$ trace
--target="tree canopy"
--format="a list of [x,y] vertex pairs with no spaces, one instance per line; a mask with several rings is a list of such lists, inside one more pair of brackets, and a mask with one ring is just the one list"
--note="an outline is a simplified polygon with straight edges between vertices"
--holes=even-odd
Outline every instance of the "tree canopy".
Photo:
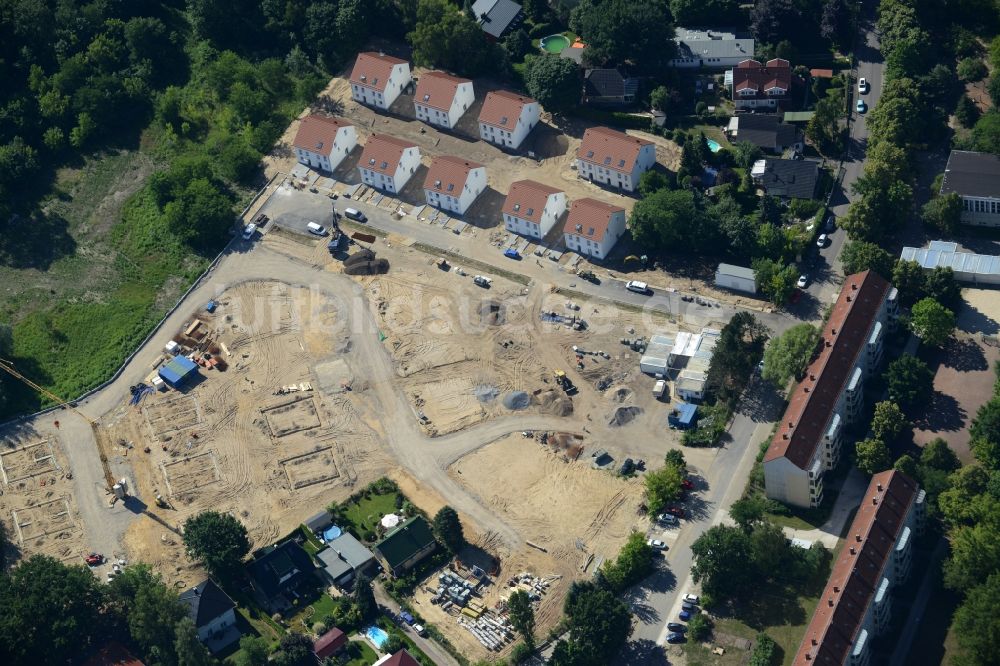
[[763,354],[764,366],[762,374],[763,378],[782,388],[791,378],[801,378],[816,351],[820,338],[820,331],[816,326],[806,323],[794,326],[772,341]]
[[456,511],[451,506],[443,506],[434,517],[432,527],[435,538],[452,554],[457,554],[467,545],[460,520]]
[[923,408],[929,404],[933,394],[933,374],[925,362],[912,355],[904,355],[889,364],[885,374],[890,399],[898,404],[908,415],[913,416],[919,414]]
[[962,199],[955,191],[935,197],[925,204],[922,210],[922,216],[924,223],[946,234],[952,234],[958,227],[962,210]]
[[672,39],[674,32],[667,9],[667,3],[659,0],[581,0],[570,14],[570,28],[586,41],[588,47],[584,52],[584,59],[588,64],[616,66],[630,62],[639,72],[658,73],[672,57],[676,47]]
[[556,113],[568,110],[580,102],[582,91],[582,83],[576,63],[568,59],[543,55],[528,55],[525,59],[524,81],[528,94],[535,99],[549,112]]
[[860,241],[849,241],[843,248],[841,258],[845,274],[849,275],[865,271],[869,269],[887,279],[891,279],[894,266],[894,257],[875,243]]
[[737,312],[722,329],[709,366],[707,384],[720,400],[725,402],[734,401],[742,393],[763,353],[768,337],[767,329],[749,312]]
[[484,39],[481,27],[465,13],[446,0],[419,0],[417,7],[417,20],[413,30],[407,36],[413,48],[413,59],[416,64],[444,69],[468,76],[504,73],[506,67],[504,51],[495,43]]
[[601,569],[601,574],[607,587],[616,592],[621,592],[646,577],[653,569],[654,550],[648,544],[644,534],[639,532],[633,532],[622,547],[616,559],[605,563]]
[[871,427],[874,437],[888,444],[894,442],[910,425],[902,411],[896,403],[889,401],[882,401],[875,404]]
[[507,603],[510,620],[513,627],[524,639],[529,646],[534,644],[535,615],[533,606],[528,593],[523,590],[516,590],[509,597]]
[[951,337],[955,329],[956,322],[954,313],[936,301],[930,298],[924,298],[912,306],[909,321],[911,331],[927,344],[934,346],[941,346]]
[[890,468],[893,462],[890,452],[884,441],[874,438],[869,438],[856,442],[856,464],[859,470],[869,475],[884,471]]
[[589,581],[581,582],[572,583],[565,602],[564,610],[570,635],[568,640],[560,640],[556,645],[549,663],[555,666],[601,666],[611,662],[612,658],[627,638],[631,624],[629,609],[625,602],[617,598],[613,592],[601,588]]
[[242,565],[243,558],[249,553],[251,544],[246,529],[241,522],[230,514],[213,511],[205,511],[187,519],[183,526],[183,541],[190,557],[202,563],[211,574],[223,579],[231,579]]

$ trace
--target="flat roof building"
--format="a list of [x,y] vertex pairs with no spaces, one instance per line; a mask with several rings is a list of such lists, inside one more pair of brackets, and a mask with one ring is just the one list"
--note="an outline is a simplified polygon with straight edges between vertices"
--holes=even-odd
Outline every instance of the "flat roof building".
[[678,27],[675,32],[676,56],[667,63],[670,67],[686,68],[705,67],[712,68],[731,67],[748,58],[753,58],[755,54],[755,41],[749,34],[736,32],[726,29],[703,29]]
[[942,267],[951,268],[957,281],[988,285],[1000,284],[1000,256],[992,255],[984,255],[959,251],[957,242],[930,241],[928,248],[904,247],[899,258],[903,261],[914,261],[927,271]]
[[963,204],[961,219],[963,223],[981,226],[1000,226],[1000,157],[988,153],[953,150],[950,154],[945,170],[940,193],[945,194],[954,192],[962,198]]

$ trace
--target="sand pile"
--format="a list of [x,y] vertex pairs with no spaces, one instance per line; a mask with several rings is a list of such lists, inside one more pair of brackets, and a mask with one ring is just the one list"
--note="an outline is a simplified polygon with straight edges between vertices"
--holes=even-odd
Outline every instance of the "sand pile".
[[573,404],[571,399],[560,391],[554,390],[547,390],[536,394],[535,399],[540,408],[543,413],[559,416],[570,416],[573,412]]
[[613,402],[620,403],[624,403],[630,401],[633,396],[633,392],[628,388],[623,386],[615,389],[611,392],[610,397]]
[[500,303],[495,301],[487,300],[481,304],[479,309],[480,319],[482,323],[492,326],[496,326],[504,324],[506,320],[506,312],[505,307]]
[[608,426],[616,427],[625,425],[631,422],[638,416],[643,413],[642,407],[634,406],[624,406],[616,409],[613,413]]
[[497,387],[490,385],[477,385],[473,390],[476,397],[479,402],[487,403],[492,402],[499,396],[500,392]]
[[526,408],[530,405],[531,399],[528,393],[521,391],[514,391],[504,395],[501,401],[505,408],[512,410],[521,410]]

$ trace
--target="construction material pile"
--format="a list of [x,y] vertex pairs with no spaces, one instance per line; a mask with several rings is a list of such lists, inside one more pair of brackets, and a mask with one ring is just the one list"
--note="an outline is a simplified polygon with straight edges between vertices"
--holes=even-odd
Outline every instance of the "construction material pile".
[[[458,623],[464,627],[477,638],[482,645],[492,651],[501,651],[506,644],[514,639],[514,635],[508,619],[500,617],[487,610],[481,611],[466,608],[458,619]],[[477,617],[471,617],[467,611],[477,612]]]
[[469,602],[475,588],[473,584],[457,575],[446,571],[439,574],[439,584],[436,594],[432,599],[432,603],[451,601],[454,604],[460,606],[466,606]]
[[511,410],[521,410],[527,408],[531,402],[531,397],[527,392],[521,391],[514,391],[504,395],[501,401],[504,407]]

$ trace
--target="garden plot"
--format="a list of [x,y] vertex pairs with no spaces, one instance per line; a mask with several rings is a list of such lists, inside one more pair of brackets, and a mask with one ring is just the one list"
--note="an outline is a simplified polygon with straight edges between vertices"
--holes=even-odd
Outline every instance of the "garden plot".
[[268,425],[272,437],[279,438],[295,433],[320,427],[321,423],[315,403],[311,395],[297,397],[275,406],[268,407],[261,410]]
[[222,478],[214,451],[210,450],[203,453],[160,464],[169,494],[173,497],[181,496],[209,485],[219,482]]
[[337,478],[339,474],[332,446],[325,446],[314,451],[278,461],[287,476],[291,489],[298,490],[319,483]]
[[0,476],[6,486],[37,476],[57,472],[57,463],[49,440],[43,440],[13,450],[0,453]]

